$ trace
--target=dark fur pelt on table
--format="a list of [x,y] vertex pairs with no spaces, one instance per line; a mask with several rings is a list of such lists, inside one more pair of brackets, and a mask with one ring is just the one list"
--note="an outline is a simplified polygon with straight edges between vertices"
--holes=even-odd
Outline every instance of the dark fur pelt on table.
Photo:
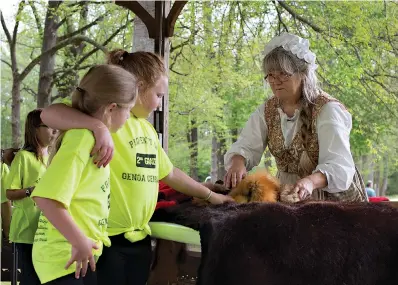
[[202,207],[187,203],[158,211],[152,220],[171,222],[194,228],[200,232],[202,251],[202,260],[198,275],[198,285],[321,285],[398,285],[398,210],[387,205],[373,204],[302,203],[288,206],[280,203],[262,203],[230,204]]

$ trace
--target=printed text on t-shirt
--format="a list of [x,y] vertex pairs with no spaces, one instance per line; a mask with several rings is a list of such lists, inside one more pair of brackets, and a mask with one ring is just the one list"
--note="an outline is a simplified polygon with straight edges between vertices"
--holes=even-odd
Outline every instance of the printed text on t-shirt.
[[136,165],[137,167],[146,168],[156,168],[156,154],[145,154],[137,153],[136,156]]

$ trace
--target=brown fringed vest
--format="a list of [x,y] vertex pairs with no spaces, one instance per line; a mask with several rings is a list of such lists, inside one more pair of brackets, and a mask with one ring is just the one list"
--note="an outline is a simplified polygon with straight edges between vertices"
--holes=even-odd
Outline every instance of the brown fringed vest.
[[[278,110],[279,105],[277,97],[272,97],[266,102],[265,109],[265,118],[268,130],[268,147],[271,153],[274,157],[277,165],[278,171],[296,174],[301,178],[308,176],[314,171],[318,163],[319,153],[319,149],[318,138],[316,130],[316,124],[319,113],[324,105],[329,102],[339,102],[342,108],[346,108],[338,100],[331,97],[324,92],[316,98],[314,104],[310,105],[311,111],[311,132],[307,138],[307,149],[305,149],[302,139],[301,129],[296,133],[290,145],[285,148],[283,133],[282,133],[280,116]],[[331,193],[319,190],[314,190],[313,197],[318,200],[345,201],[367,201],[363,181],[357,169],[350,187],[346,191],[335,193]]]

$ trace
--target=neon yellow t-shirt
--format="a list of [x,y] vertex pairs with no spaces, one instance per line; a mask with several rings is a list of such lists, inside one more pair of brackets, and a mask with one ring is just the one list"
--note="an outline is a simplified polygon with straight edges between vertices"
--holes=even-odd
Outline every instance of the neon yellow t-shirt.
[[115,147],[115,151],[114,156],[110,164],[111,168],[111,197],[110,202],[111,206],[109,215],[108,232],[110,236],[125,233],[125,237],[132,242],[141,240],[151,233],[148,223],[154,212],[157,203],[158,187],[158,181],[168,175],[171,171],[173,166],[160,144],[156,131],[148,121],[144,119],[138,119],[132,115],[118,132],[112,135]]
[[1,203],[7,202],[8,200],[6,197],[6,181],[9,173],[9,169],[7,165],[5,163],[1,163]]
[[[20,150],[16,155],[11,165],[10,172],[7,179],[6,187],[10,190],[14,190],[21,189],[37,185],[37,184],[46,170],[46,166],[48,157],[43,157],[43,162],[37,159],[34,153],[24,150]],[[34,202],[29,196],[20,200],[13,201],[13,207],[14,205],[10,228],[10,241],[18,243],[32,244],[37,227],[40,211],[36,206]]]
[[[94,145],[95,139],[90,131],[83,129],[74,129],[66,132],[60,148],[49,166],[47,171],[34,191],[31,197],[41,197],[55,200],[63,204],[81,231],[89,238],[98,244],[100,249],[92,252],[97,258],[102,254],[102,245],[110,246],[110,242],[106,232],[109,210],[110,188],[110,174],[109,166],[98,168],[90,157],[90,152]],[[35,269],[42,283],[48,282],[71,273],[75,271],[75,263],[66,271],[64,267],[71,256],[71,245],[59,231],[46,218],[42,213],[40,219],[33,246],[32,258]]]

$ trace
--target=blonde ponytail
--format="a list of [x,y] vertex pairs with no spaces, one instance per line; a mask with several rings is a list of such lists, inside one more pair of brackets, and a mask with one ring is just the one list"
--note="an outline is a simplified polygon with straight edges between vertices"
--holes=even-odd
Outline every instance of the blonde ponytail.
[[[92,115],[102,109],[105,113],[106,106],[113,103],[120,105],[118,106],[130,105],[135,102],[137,95],[137,88],[136,79],[132,74],[121,67],[114,65],[109,65],[98,65],[91,68],[82,78],[79,85],[72,93],[72,107],[88,115]],[[52,148],[52,152],[50,156],[49,162],[52,160],[61,145],[65,132],[61,132],[58,138],[55,142]]]

